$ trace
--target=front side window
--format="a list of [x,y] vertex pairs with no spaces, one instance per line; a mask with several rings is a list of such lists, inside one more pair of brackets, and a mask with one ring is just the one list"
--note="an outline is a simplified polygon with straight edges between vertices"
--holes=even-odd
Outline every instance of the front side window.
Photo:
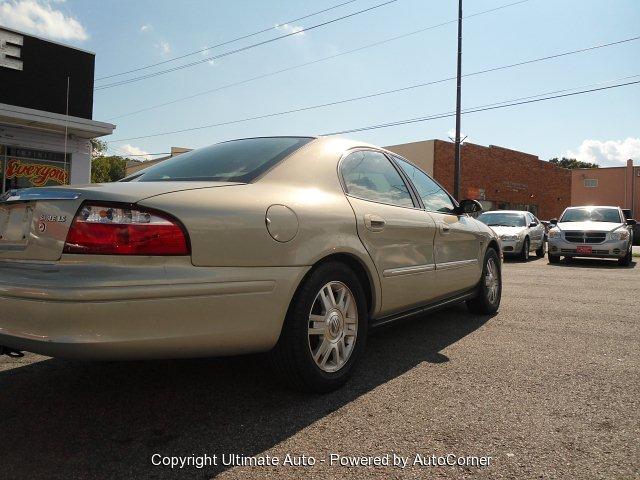
[[615,208],[593,208],[586,207],[582,208],[571,208],[566,210],[561,217],[560,222],[584,222],[586,221],[601,222],[622,223],[619,210]]
[[497,212],[487,212],[480,215],[477,219],[489,226],[518,227],[522,227],[526,226],[525,219],[525,215],[517,213],[508,213],[495,211]]
[[365,200],[405,207],[414,207],[413,201],[407,186],[398,172],[386,156],[379,152],[371,151],[357,151],[347,156],[341,163],[341,172],[348,194]]
[[129,180],[142,182],[163,181],[222,181],[246,183],[250,182],[299,148],[313,140],[313,138],[301,137],[271,137],[269,138],[254,138],[229,141],[194,150],[169,159],[145,169],[142,174]]
[[455,207],[449,195],[434,181],[427,175],[416,167],[405,161],[399,158],[395,157],[400,166],[412,182],[422,200],[426,210],[431,212],[454,213]]

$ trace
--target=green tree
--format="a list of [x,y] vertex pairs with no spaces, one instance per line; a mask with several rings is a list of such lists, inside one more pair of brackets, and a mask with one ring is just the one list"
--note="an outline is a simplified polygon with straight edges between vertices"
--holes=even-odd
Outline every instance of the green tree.
[[102,157],[106,154],[108,146],[106,141],[100,140],[95,138],[90,140],[91,144],[91,154],[92,158]]
[[586,168],[599,168],[598,164],[580,161],[574,158],[570,158],[562,157],[560,160],[556,157],[549,160],[549,162],[554,164],[560,167],[569,169]]
[[92,159],[92,164],[91,179],[92,183],[105,183],[118,181],[126,176],[126,159],[118,156],[100,156]]
[[108,145],[106,141],[95,139],[91,139],[91,156],[92,160],[91,183],[105,183],[118,181],[126,175],[126,169],[127,159],[119,156],[107,156]]

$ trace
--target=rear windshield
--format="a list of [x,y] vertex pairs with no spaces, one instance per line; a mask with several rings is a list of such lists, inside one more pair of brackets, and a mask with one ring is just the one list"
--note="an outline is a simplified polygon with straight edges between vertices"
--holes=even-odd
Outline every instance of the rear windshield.
[[140,175],[124,180],[141,182],[164,181],[224,181],[245,183],[250,182],[293,152],[310,142],[314,138],[300,137],[272,137],[270,138],[254,138],[229,141],[202,148],[176,156],[146,169]]
[[621,223],[621,220],[619,210],[615,208],[572,208],[565,211],[560,220],[560,222],[582,222],[587,221],[602,222]]
[[488,212],[480,215],[477,219],[489,226],[521,227],[526,225],[524,214],[514,213]]

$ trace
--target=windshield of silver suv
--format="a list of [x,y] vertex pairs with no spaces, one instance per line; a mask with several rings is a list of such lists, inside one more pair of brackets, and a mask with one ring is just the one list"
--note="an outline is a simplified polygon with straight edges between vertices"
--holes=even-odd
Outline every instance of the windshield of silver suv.
[[477,219],[489,226],[519,227],[524,227],[526,224],[524,215],[516,213],[490,212],[487,212],[480,215]]
[[590,208],[586,207],[584,208],[575,208],[567,209],[562,216],[559,222],[583,222],[587,221],[600,222],[621,223],[620,213],[618,209],[614,208]]

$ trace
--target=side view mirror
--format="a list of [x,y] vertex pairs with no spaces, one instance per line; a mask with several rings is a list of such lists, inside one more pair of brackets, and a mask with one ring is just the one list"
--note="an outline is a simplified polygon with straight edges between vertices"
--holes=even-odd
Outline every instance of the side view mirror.
[[549,224],[552,225],[557,225],[558,221],[558,219],[557,218],[553,218],[549,220]]
[[532,222],[529,224],[529,228],[533,228],[537,226],[538,224],[536,222]]
[[458,212],[464,214],[470,214],[483,211],[482,205],[478,201],[469,199],[465,199],[459,203]]
[[630,218],[626,220],[627,225],[632,226],[637,224],[637,221],[634,219]]

